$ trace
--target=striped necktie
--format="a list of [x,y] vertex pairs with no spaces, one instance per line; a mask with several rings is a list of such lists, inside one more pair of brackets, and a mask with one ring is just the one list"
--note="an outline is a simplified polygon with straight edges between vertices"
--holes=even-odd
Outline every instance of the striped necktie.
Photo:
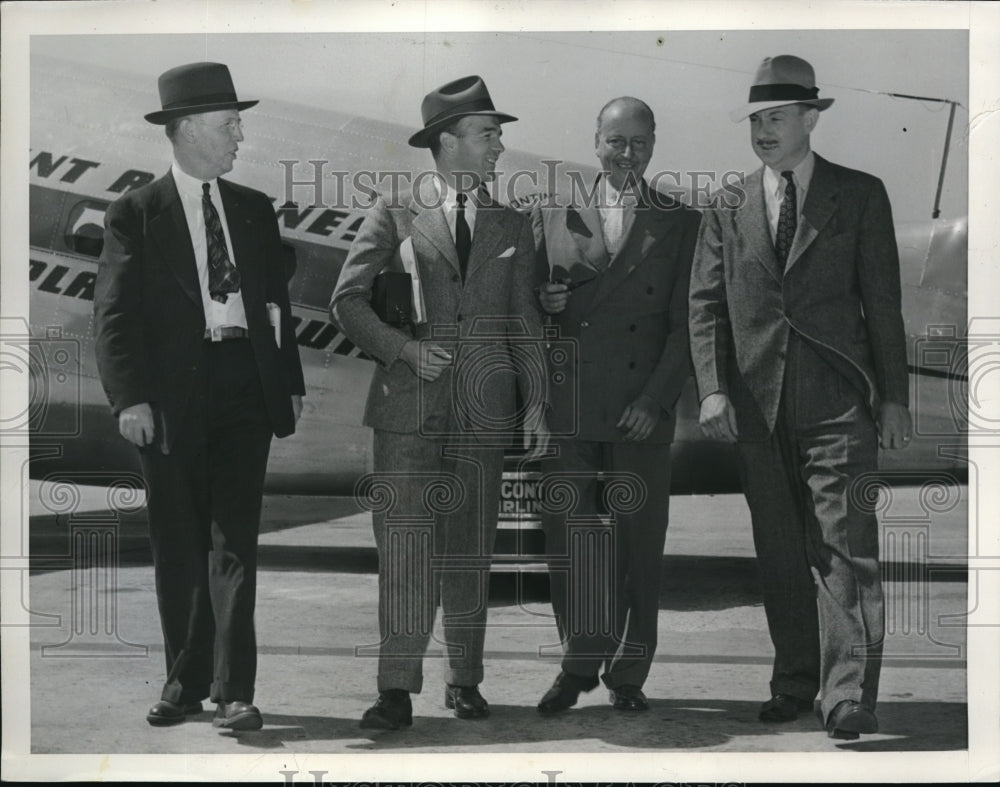
[[222,303],[226,302],[229,293],[239,292],[240,286],[240,273],[230,260],[220,217],[210,197],[210,183],[203,183],[203,196],[202,200],[207,242],[207,256],[209,275],[209,293],[212,300]]
[[784,270],[795,234],[797,223],[797,203],[796,192],[793,175],[791,170],[780,173],[787,180],[783,200],[780,207],[775,242],[775,248],[779,262]]

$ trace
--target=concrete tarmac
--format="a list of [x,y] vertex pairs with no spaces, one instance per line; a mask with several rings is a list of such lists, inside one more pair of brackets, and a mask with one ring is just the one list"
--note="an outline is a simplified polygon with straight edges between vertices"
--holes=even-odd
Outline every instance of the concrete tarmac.
[[[742,495],[674,497],[666,544],[658,653],[645,689],[651,708],[642,714],[613,711],[603,687],[581,696],[578,706],[555,717],[541,718],[534,707],[559,671],[559,643],[540,572],[493,577],[482,691],[493,711],[487,720],[461,721],[443,707],[442,645],[433,642],[425,662],[425,690],[414,698],[414,727],[397,733],[360,730],[359,717],[376,697],[377,574],[369,516],[348,499],[267,497],[261,542],[256,615],[259,657],[256,703],[262,710],[265,728],[257,732],[225,733],[211,726],[213,707],[175,727],[154,729],[143,720],[148,707],[158,699],[164,675],[163,651],[142,510],[120,517],[112,527],[120,556],[102,566],[79,558],[82,549],[100,550],[100,536],[86,536],[87,519],[38,514],[31,519],[30,609],[36,616],[31,635],[31,749],[33,753],[100,753],[619,752],[897,752],[962,750],[967,744],[966,649],[960,614],[966,609],[967,488],[953,489],[954,504],[928,511],[919,489],[896,489],[881,508],[888,630],[878,712],[881,732],[850,742],[829,739],[812,713],[784,725],[758,722],[758,705],[768,696],[772,651],[758,589],[748,513]],[[90,531],[101,531],[100,516],[90,518]]]

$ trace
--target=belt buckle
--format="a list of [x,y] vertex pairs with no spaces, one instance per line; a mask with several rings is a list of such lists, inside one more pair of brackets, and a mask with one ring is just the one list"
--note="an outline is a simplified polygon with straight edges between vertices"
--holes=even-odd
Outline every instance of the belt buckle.
[[223,339],[221,326],[215,326],[210,329],[210,340],[213,342],[221,342]]

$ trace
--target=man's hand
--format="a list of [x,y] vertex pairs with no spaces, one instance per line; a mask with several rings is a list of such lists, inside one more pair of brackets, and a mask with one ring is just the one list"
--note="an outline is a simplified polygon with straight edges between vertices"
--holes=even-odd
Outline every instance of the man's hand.
[[719,439],[728,442],[736,442],[738,435],[735,412],[727,395],[720,392],[716,392],[705,397],[701,405],[699,423],[705,435],[713,439]]
[[631,404],[626,407],[616,425],[618,429],[627,430],[625,439],[631,441],[641,441],[646,439],[652,432],[661,418],[661,408],[655,400],[641,393]]
[[912,430],[911,417],[908,408],[900,404],[891,402],[882,402],[880,406],[877,425],[879,433],[881,448],[886,449],[898,449],[906,447],[912,438]]
[[525,418],[524,441],[524,447],[529,450],[525,458],[531,460],[539,458],[545,455],[550,441],[550,435],[545,416],[544,405],[538,404],[529,408]]
[[302,411],[302,395],[292,394],[291,397],[291,401],[293,409],[294,419],[295,423],[297,424],[300,418]]
[[436,343],[416,340],[410,340],[403,346],[400,357],[419,378],[428,382],[436,380],[451,363],[452,359],[451,353]]
[[548,314],[556,314],[562,312],[566,307],[570,294],[569,288],[565,283],[557,282],[545,282],[538,287],[537,290],[540,303],[544,311]]
[[155,427],[152,409],[149,403],[140,403],[124,409],[119,413],[119,430],[122,436],[137,446],[143,447],[152,443],[155,436]]

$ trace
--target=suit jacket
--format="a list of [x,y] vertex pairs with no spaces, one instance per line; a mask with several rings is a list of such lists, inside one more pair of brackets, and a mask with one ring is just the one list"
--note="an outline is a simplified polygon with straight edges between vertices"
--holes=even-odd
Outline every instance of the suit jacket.
[[565,311],[550,317],[563,337],[575,341],[577,361],[568,369],[569,379],[565,385],[552,386],[550,424],[553,433],[574,433],[579,439],[612,442],[624,440],[624,433],[616,426],[625,408],[643,393],[658,402],[663,412],[658,424],[645,443],[670,443],[674,432],[674,408],[690,370],[688,330],[688,284],[699,221],[699,213],[657,192],[651,194],[644,181],[640,191],[640,201],[625,224],[620,249],[611,260],[604,244],[598,207],[580,196],[565,208],[544,203],[533,208],[532,219],[538,255],[537,277],[542,281],[560,277],[587,283],[572,291]]
[[[181,428],[202,355],[206,323],[193,248],[183,206],[172,175],[168,172],[164,177],[122,196],[108,208],[105,218],[104,244],[95,289],[94,316],[98,370],[114,414],[137,403],[149,402],[164,415],[169,444]],[[281,243],[276,218],[269,199],[263,193],[220,179],[218,183],[236,263],[241,275],[241,290],[250,337],[260,376],[273,433],[279,437],[295,432],[290,395],[304,393],[303,376],[291,318]],[[271,301],[281,308],[282,342],[278,349],[265,307]]]
[[905,337],[902,320],[899,263],[890,205],[883,183],[874,176],[830,163],[817,155],[813,174],[784,273],[780,269],[770,235],[763,194],[763,168],[717,195],[703,217],[691,280],[690,335],[700,398],[717,391],[728,393],[733,403],[741,440],[765,440],[775,426],[782,387],[786,348],[792,329],[802,335],[823,357],[863,390],[874,416],[882,400],[908,405],[908,381]]
[[[364,425],[389,431],[430,435],[460,432],[480,435],[514,432],[518,388],[523,402],[546,400],[541,344],[542,320],[533,289],[533,247],[530,224],[524,216],[481,195],[487,202],[478,207],[466,277],[463,285],[455,245],[442,209],[436,206],[434,185],[424,179],[419,200],[408,192],[388,198],[379,197],[363,221],[344,264],[330,303],[331,318],[356,345],[377,360],[364,415]],[[401,243],[411,237],[416,265],[423,287],[427,320],[412,335],[380,321],[370,305],[372,283],[377,275],[398,260]],[[453,364],[434,382],[421,381],[399,357],[404,344],[414,338],[436,340],[453,352]]]

